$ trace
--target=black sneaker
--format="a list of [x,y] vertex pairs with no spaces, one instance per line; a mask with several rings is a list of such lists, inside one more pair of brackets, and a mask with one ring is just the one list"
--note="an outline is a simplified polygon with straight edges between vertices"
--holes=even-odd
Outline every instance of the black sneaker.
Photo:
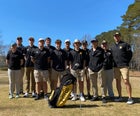
[[106,98],[104,96],[102,99],[102,103],[107,103]]
[[90,94],[89,92],[87,96],[90,101],[92,98],[92,96]]
[[41,92],[40,95],[41,98],[45,97],[44,96],[44,92]]
[[39,100],[40,99],[40,95],[38,94],[37,94],[34,100]]
[[98,100],[98,97],[93,96],[91,100],[90,98],[90,101],[94,101]]

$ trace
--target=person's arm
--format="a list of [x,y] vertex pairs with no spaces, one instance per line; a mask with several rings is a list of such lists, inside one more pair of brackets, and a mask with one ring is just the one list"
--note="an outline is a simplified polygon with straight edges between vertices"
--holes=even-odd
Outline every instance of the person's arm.
[[9,61],[10,60],[6,59],[6,65],[9,65]]
[[24,62],[22,58],[20,61],[20,65],[23,65]]

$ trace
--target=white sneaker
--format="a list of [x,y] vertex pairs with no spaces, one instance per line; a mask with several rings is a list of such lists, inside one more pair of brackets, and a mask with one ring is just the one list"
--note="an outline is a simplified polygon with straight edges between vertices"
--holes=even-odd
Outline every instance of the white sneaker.
[[15,98],[19,98],[20,96],[17,94]]
[[25,92],[24,97],[29,97],[29,95],[30,94],[26,93]]
[[73,98],[74,97],[74,93],[72,91],[70,97],[71,98]]
[[32,92],[32,97],[36,97],[36,93]]
[[127,104],[131,105],[131,104],[135,103],[134,102],[132,98],[128,98]]
[[13,96],[13,95],[9,95],[9,99],[15,98]]
[[83,95],[81,95],[80,98],[81,101],[84,102],[86,101]]
[[74,101],[78,100],[77,99],[77,95],[74,95],[71,100]]

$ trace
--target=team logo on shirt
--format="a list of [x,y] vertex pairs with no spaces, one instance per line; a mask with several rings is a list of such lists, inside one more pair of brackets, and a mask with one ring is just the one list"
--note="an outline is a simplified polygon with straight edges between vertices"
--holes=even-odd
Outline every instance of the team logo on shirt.
[[29,48],[26,50],[29,51]]
[[82,54],[82,52],[79,53]]
[[120,49],[122,49],[122,46],[119,46]]

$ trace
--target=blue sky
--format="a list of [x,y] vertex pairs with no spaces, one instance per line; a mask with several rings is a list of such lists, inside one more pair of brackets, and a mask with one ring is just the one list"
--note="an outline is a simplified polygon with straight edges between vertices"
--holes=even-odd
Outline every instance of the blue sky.
[[0,34],[2,37],[0,38],[3,42],[3,44],[10,44],[10,43],[15,41],[17,36],[22,36],[23,38],[23,45],[28,45],[28,37],[33,36],[36,40],[35,44],[37,45],[37,41],[40,37],[44,38],[48,36],[52,38],[52,42],[53,46],[56,39],[60,39],[63,41],[68,38],[73,42],[75,38],[81,39],[85,34],[88,34],[94,37],[98,34],[114,29],[122,23],[122,20],[120,16],[121,16],[125,13],[127,9],[130,4],[134,3],[134,0],[0,0]]

